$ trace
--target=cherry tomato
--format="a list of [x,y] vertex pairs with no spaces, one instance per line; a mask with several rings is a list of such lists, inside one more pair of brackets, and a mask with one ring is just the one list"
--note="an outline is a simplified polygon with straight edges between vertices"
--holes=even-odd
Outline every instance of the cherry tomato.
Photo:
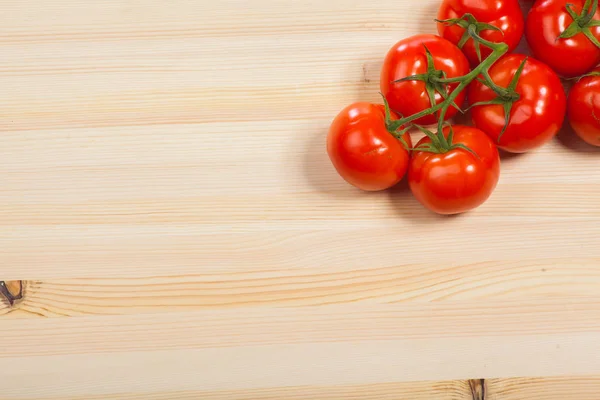
[[[384,106],[363,102],[358,102],[350,105],[340,112],[331,124],[327,140],[327,150],[330,158],[338,173],[349,183],[363,190],[370,191],[384,190],[397,184],[405,175],[408,167],[409,153],[400,141],[387,130],[386,126]],[[408,134],[403,137],[409,148],[413,145]],[[397,115],[392,113],[392,119],[397,119]]]
[[[548,66],[541,62],[529,57],[525,64],[521,75],[516,85],[515,91],[520,97],[513,102],[509,117],[509,123],[498,143],[498,139],[505,125],[505,111],[502,105],[487,105],[477,106],[472,109],[472,117],[475,126],[488,134],[499,147],[509,152],[520,153],[526,152],[542,145],[554,137],[561,127],[565,116],[566,108],[566,98],[563,87],[558,77]],[[490,68],[489,73],[493,82],[503,88],[507,88],[513,80],[518,69],[526,56],[518,54],[510,54],[501,58]],[[473,104],[479,102],[492,100],[498,97],[494,91],[480,82],[474,81],[469,86],[468,92],[469,102]]]
[[[465,75],[469,72],[469,64],[463,53],[452,43],[438,36],[427,34],[413,36],[400,41],[391,48],[387,55],[382,68],[380,84],[381,91],[389,102],[390,108],[406,117],[430,108],[432,103],[424,81],[407,81],[394,83],[394,81],[414,75],[427,73],[427,59],[425,45],[432,55],[435,68],[444,72],[448,79]],[[425,125],[434,124],[437,120],[436,115],[429,115],[413,121],[418,124]],[[446,119],[450,118],[458,112],[455,107],[450,107],[445,115]],[[455,102],[459,107],[463,104],[465,96],[464,92],[458,95]],[[440,103],[444,100],[439,91],[435,91],[435,104]],[[458,85],[454,84],[449,87],[449,92]]]
[[[526,26],[526,37],[534,57],[547,64],[560,75],[567,77],[573,77],[581,75],[591,70],[600,62],[600,49],[587,37],[583,33],[579,33],[569,38],[563,39],[559,37],[574,20],[567,11],[567,5],[572,3],[575,13],[580,14],[586,0],[539,0],[533,6],[527,17]],[[600,27],[589,27],[590,31],[596,39],[600,39]],[[594,15],[595,20],[600,19],[600,7]]]
[[[509,52],[513,51],[519,43],[524,31],[524,18],[518,0],[443,0],[438,13],[438,20],[460,19],[466,14],[470,14],[480,23],[489,24],[500,29],[500,31],[491,29],[478,29],[478,33],[482,38],[495,43],[505,42],[509,47]],[[466,30],[457,24],[451,25],[444,23],[438,22],[437,27],[440,35],[458,46]],[[468,38],[462,49],[473,67],[480,63],[473,40]],[[491,54],[491,49],[485,46],[480,46],[482,60]]]
[[[408,177],[411,190],[417,199],[430,210],[440,214],[457,214],[471,210],[481,205],[490,197],[498,182],[500,173],[500,160],[497,148],[485,133],[473,127],[454,125],[453,130],[453,143],[462,144],[471,149],[476,155],[461,148],[453,149],[445,153],[435,153],[414,150],[410,163]],[[424,137],[415,147],[431,142],[430,137]],[[443,132],[447,138],[451,127],[445,127]]]
[[[584,77],[572,86],[568,99],[568,115],[571,126],[578,136],[589,144],[596,146],[600,146],[600,76],[595,75]],[[600,74],[600,69],[596,69],[594,72]]]

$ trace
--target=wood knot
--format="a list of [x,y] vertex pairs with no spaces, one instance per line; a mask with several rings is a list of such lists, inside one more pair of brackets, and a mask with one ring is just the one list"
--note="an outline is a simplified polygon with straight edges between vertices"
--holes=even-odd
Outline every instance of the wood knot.
[[471,391],[472,399],[475,400],[485,400],[486,398],[485,381],[484,379],[472,379],[474,380],[469,380],[469,384]]
[[23,299],[23,294],[24,290],[23,289],[24,285],[23,281],[0,281],[0,293],[9,303],[12,308],[16,301]]

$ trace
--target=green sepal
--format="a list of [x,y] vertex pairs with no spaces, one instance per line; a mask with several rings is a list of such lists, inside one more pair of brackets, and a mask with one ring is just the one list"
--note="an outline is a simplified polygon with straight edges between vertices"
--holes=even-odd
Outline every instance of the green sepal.
[[454,133],[452,125],[449,125],[449,133],[447,139],[447,141],[448,145],[452,146],[453,144]]
[[582,28],[575,22],[571,24],[558,36],[558,39],[565,39],[570,38],[582,32]]
[[[498,137],[498,143],[508,127],[510,120],[510,114],[515,101],[517,101],[520,97],[518,93],[516,93],[516,88],[529,57],[525,57],[517,69],[507,88],[502,88],[494,84],[488,72],[484,73],[488,82],[484,83],[496,92],[498,96],[493,100],[478,102],[471,105],[468,109],[479,106],[488,105],[502,105],[504,111],[505,123]],[[491,88],[490,83],[497,87],[497,89]]]
[[398,130],[401,126],[396,127],[393,120],[391,118],[391,112],[388,101],[382,93],[380,93],[383,100],[385,111],[385,122],[386,128],[390,134],[391,134],[397,139],[401,142],[405,149],[409,150],[410,149],[408,145],[403,136],[412,127],[406,127],[399,131]]
[[482,101],[471,104],[467,109],[467,111],[472,109],[473,108],[481,106],[490,105],[501,105],[505,103],[505,101],[499,97],[495,97],[497,98],[487,101]]
[[[440,87],[436,86],[436,89],[440,94],[443,98],[445,101],[449,96],[449,94],[445,86],[442,85],[438,86]],[[464,111],[457,105],[455,101],[453,101],[451,102],[451,106],[452,106],[458,110],[461,114],[464,114],[465,111]]]
[[396,136],[396,131],[402,127],[402,125],[397,123],[399,122],[391,119],[391,112],[388,101],[387,100],[385,96],[380,91],[380,94],[383,100],[385,112],[385,122],[386,128],[390,134]]
[[[423,74],[416,74],[393,81],[391,83],[399,83],[409,81],[421,81],[425,82],[425,89],[432,107],[436,105],[436,91],[440,94],[444,100],[448,98],[448,90],[445,85],[446,73],[442,70],[438,70],[435,68],[433,56],[427,46],[423,45],[425,51],[427,67],[427,72]],[[453,101],[451,105],[462,113],[462,109]],[[436,118],[439,114],[439,111],[435,111]]]
[[515,73],[509,85],[506,89],[509,91],[514,92],[516,89],[519,80],[521,76],[525,66],[528,60],[528,57],[525,57],[515,72]]
[[425,52],[427,64],[427,70],[428,76],[430,76],[435,75],[438,70],[436,70],[433,57],[426,45],[423,45]]
[[587,27],[582,29],[582,33],[596,46],[599,48],[600,48],[600,42],[593,34],[589,28],[590,27]]
[[588,73],[584,74],[580,76],[569,78],[565,78],[566,80],[573,81],[579,81],[582,79],[587,77],[600,76],[600,70],[595,70]]
[[[481,62],[481,54],[480,45],[484,43],[479,40],[479,33],[484,30],[492,30],[501,32],[504,36],[504,32],[499,28],[491,24],[479,22],[471,13],[465,13],[462,17],[458,18],[442,20],[437,19],[434,21],[450,26],[457,25],[466,30],[457,44],[457,45],[461,50],[469,39],[473,39],[475,49],[479,62]],[[476,36],[473,36],[470,31],[476,32]]]
[[[582,17],[580,24],[583,26],[589,26],[589,24],[593,19],[598,7],[598,1],[596,0],[592,1],[590,0],[586,0],[586,1],[583,8]],[[585,10],[588,10],[587,13],[584,14]]]
[[409,76],[393,81],[391,82],[394,83],[399,83],[409,81],[425,81],[425,83],[428,79],[428,75],[426,74],[417,74]]
[[449,123],[449,131],[447,139],[443,134],[443,130],[438,130],[437,135],[422,126],[413,125],[428,137],[431,141],[431,143],[424,143],[411,150],[418,151],[430,152],[437,154],[442,154],[455,149],[462,149],[467,151],[479,158],[478,154],[467,146],[461,143],[453,144],[454,133],[453,128]]
[[450,150],[456,149],[459,148],[465,150],[469,152],[479,159],[480,159],[479,155],[473,150],[467,146],[461,143],[459,143],[451,146]]
[[433,153],[438,154],[442,153],[441,152],[439,149],[435,148],[432,143],[424,143],[426,144],[422,144],[417,147],[412,149],[414,151],[420,151]]
[[[571,3],[567,3],[565,6],[565,8],[567,12],[571,17],[574,21],[577,21],[578,20],[580,16],[576,13],[574,9],[574,5]],[[585,13],[585,3],[584,6],[582,10],[582,13]]]
[[474,46],[478,61],[479,61],[480,64],[482,60],[481,50],[480,47],[480,43],[476,41],[474,42]]
[[390,107],[389,109],[389,104],[385,96],[380,91],[380,94],[383,100],[385,112],[385,119],[386,127],[390,125],[391,122],[392,124],[391,114]]
[[401,129],[403,130],[397,131],[393,134],[401,143],[406,150],[410,150],[410,148],[404,138],[404,136],[412,127],[413,126],[408,126],[408,127]]
[[501,131],[498,136],[497,141],[499,143],[501,139],[501,138],[507,129],[510,121],[510,114],[512,109],[513,103],[514,102],[508,102],[503,104],[505,123]]
[[408,144],[403,137],[404,136],[397,136],[396,138],[399,140],[402,145],[406,150],[410,150],[410,146],[409,148]]
[[443,149],[443,145],[438,136],[429,130],[420,125],[416,124],[412,125],[428,137],[431,141],[432,145],[438,150],[440,151]]
[[581,14],[578,15],[574,9],[574,4],[569,3],[564,6],[566,10],[573,20],[561,34],[556,39],[567,39],[581,33],[587,37],[596,47],[600,48],[600,42],[593,34],[590,28],[600,26],[600,21],[593,19],[598,9],[598,0],[586,0],[581,11]]

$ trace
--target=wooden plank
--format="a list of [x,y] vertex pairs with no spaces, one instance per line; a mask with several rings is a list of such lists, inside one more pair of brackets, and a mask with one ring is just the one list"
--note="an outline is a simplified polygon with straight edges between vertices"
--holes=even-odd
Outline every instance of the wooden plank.
[[504,262],[491,262],[468,265],[405,264],[383,268],[363,268],[350,271],[343,268],[261,271],[250,271],[243,273],[164,276],[114,279],[72,279],[26,282],[25,299],[12,309],[5,303],[0,303],[0,315],[17,310],[28,311],[30,316],[45,316],[108,315],[241,308],[260,306],[317,306],[329,304],[344,304],[362,301],[386,304],[431,301],[451,301],[456,304],[489,300],[498,301],[503,300],[529,302],[532,298],[565,301],[595,297],[600,283],[600,272],[597,267],[600,260],[583,260],[575,258],[568,260],[554,260],[551,267],[540,261]]
[[71,397],[21,397],[3,398],[7,400],[195,400],[199,399],[208,400],[328,400],[350,399],[361,400],[472,400],[471,392],[467,381],[451,381],[449,382],[430,382],[390,383],[366,385],[331,386],[314,386],[270,388],[236,391],[187,391],[158,393],[141,391],[137,393],[103,395],[99,396]]
[[487,394],[486,399],[491,400],[520,400],[524,399],[531,400],[595,400],[599,398],[600,388],[600,376],[579,376],[575,377],[532,378],[494,379],[490,380],[486,380],[486,390]]
[[[468,217],[450,220],[433,217],[404,192],[364,195],[347,186],[334,172],[323,149],[326,130],[331,118],[344,104],[358,99],[377,100],[378,73],[383,53],[399,38],[430,27],[438,1],[390,1],[368,5],[352,0],[289,6],[282,20],[280,1],[258,0],[250,7],[232,0],[210,4],[179,0],[168,7],[155,1],[106,1],[89,7],[72,0],[46,4],[33,0],[10,3],[6,42],[0,66],[1,106],[0,171],[5,180],[0,197],[0,276],[4,279],[46,280],[51,279],[174,276],[255,270],[390,268],[394,266],[438,262],[437,246],[445,247],[444,260],[453,265],[469,265],[492,261],[551,263],[573,253],[584,264],[600,258],[594,238],[600,213],[596,153],[574,151],[560,140],[537,153],[505,160],[501,185],[489,203]],[[228,13],[233,6],[241,7],[234,17]],[[410,245],[398,239],[410,236]],[[447,232],[462,232],[457,238]]]
[[[237,391],[186,391],[157,393],[153,392],[146,392],[79,397],[2,397],[6,400],[135,400],[141,399],[154,400],[195,400],[199,398],[210,400],[310,400],[316,399],[333,400],[352,398],[358,400],[472,400],[473,396],[468,381],[448,381],[446,382],[417,382],[362,385],[303,387],[271,388]],[[485,400],[596,400],[600,389],[600,378],[596,376],[579,376],[581,377],[492,379],[485,381]]]
[[[46,393],[65,397],[117,393],[151,387],[153,391],[193,391],[246,390],[271,387],[359,385],[432,380],[465,380],[473,377],[554,376],[600,374],[600,364],[596,356],[600,350],[600,301],[567,302],[547,300],[529,303],[526,307],[519,301],[460,303],[447,302],[388,305],[350,304],[338,306],[272,308],[268,307],[193,312],[40,319],[1,319],[0,325],[5,345],[0,358],[4,364],[12,367],[3,372],[5,394],[14,396],[23,392],[23,387],[33,382]],[[94,382],[102,382],[102,389],[94,386]],[[68,381],[60,381],[59,376],[70,377]]]
[[[324,5],[314,1],[307,4],[287,7],[275,0],[263,0],[244,6],[239,0],[200,4],[186,0],[179,0],[167,7],[156,1],[126,2],[111,0],[89,7],[73,0],[62,0],[56,5],[39,4],[39,0],[30,0],[11,4],[10,15],[15,15],[5,28],[11,35],[4,39],[8,49],[0,66],[5,73],[1,82],[6,84],[5,98],[13,100],[0,103],[7,108],[0,123],[14,130],[45,128],[195,123],[225,120],[271,120],[274,114],[280,118],[313,115],[329,116],[343,98],[349,100],[365,89],[363,66],[379,62],[382,55],[400,36],[417,30],[419,21],[433,18],[426,7],[411,7],[410,1],[390,2],[390,12],[411,8],[415,11],[407,21],[381,13],[378,5],[339,0]],[[372,96],[376,99],[377,68],[369,80]],[[39,97],[40,84],[44,86],[46,96]],[[230,16],[232,7],[239,9],[235,16]],[[65,8],[70,11],[68,20],[63,16]],[[276,11],[284,8],[286,18]]]
[[351,0],[284,2],[276,0],[170,1],[147,0],[57,1],[23,0],[3,3],[0,69],[0,280],[27,280],[25,299],[12,309],[0,302],[1,359],[0,397],[10,399],[308,399],[319,398],[472,400],[467,378],[511,378],[489,381],[487,396],[522,398],[574,393],[588,398],[597,385],[579,378],[580,388],[557,378],[514,380],[514,376],[573,376],[600,373],[597,359],[600,327],[598,224],[600,220],[598,151],[584,146],[568,131],[537,153],[503,159],[502,181],[491,200],[476,212],[457,218],[439,218],[423,210],[403,187],[386,193],[362,194],[349,187],[334,173],[323,148],[331,117],[350,101],[378,101],[378,76],[383,55],[394,42],[413,33],[432,32],[438,0],[384,0],[374,3]]
[[[403,190],[369,195],[358,193],[340,180],[327,162],[323,149],[323,119],[295,135],[278,137],[271,148],[268,143],[284,123],[271,124],[271,131],[237,140],[230,150],[243,155],[238,161],[225,165],[217,176],[209,169],[226,156],[218,138],[227,131],[193,127],[132,129],[129,138],[119,130],[73,135],[64,130],[53,133],[8,133],[0,139],[8,154],[0,162],[7,183],[0,195],[4,205],[0,212],[1,276],[5,279],[36,279],[84,277],[170,275],[224,271],[247,271],[258,250],[267,267],[300,268],[346,266],[350,268],[393,266],[400,260],[407,264],[438,260],[428,244],[444,245],[448,262],[468,264],[493,260],[538,260],[551,267],[552,261],[573,253],[584,262],[600,258],[600,250],[594,240],[599,210],[594,183],[600,181],[600,173],[595,173],[593,153],[578,154],[555,145],[519,160],[506,162],[501,184],[491,201],[479,210],[462,218],[442,219],[430,214]],[[303,144],[301,140],[313,127],[319,135],[317,144]],[[389,239],[408,234],[413,240],[410,246]],[[269,147],[281,155],[267,158],[261,151]],[[449,237],[448,232],[462,232],[459,237]],[[249,127],[238,126],[238,136]],[[130,155],[141,151],[138,161]],[[372,254],[365,255],[362,249],[372,249]],[[487,233],[479,233],[483,223]],[[572,165],[567,173],[563,165]]]

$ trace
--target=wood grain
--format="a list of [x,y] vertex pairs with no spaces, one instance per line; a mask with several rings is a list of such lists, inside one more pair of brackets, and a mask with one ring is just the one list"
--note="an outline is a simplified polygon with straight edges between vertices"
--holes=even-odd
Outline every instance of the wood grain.
[[[199,398],[210,400],[282,400],[311,400],[317,398],[327,400],[349,399],[382,400],[472,400],[473,397],[467,381],[448,381],[446,382],[420,382],[366,385],[332,386],[312,386],[261,389],[237,391],[186,391],[157,393],[147,392],[79,397],[21,397],[3,398],[7,400],[131,400],[145,399],[152,400],[195,400]],[[485,400],[595,400],[600,389],[600,376],[587,376],[583,377],[494,379],[485,381]]]
[[[473,377],[554,376],[600,374],[600,366],[597,361],[600,302],[547,301],[530,302],[526,308],[518,301],[463,303],[442,302],[395,305],[352,304],[332,306],[288,308],[258,307],[242,309],[68,318],[40,319],[3,319],[1,325],[5,347],[0,357],[11,369],[6,372],[10,378],[4,388],[16,393],[32,379],[51,393],[58,392],[68,395],[84,395],[94,379],[102,381],[105,389],[119,394],[130,385],[152,386],[156,391],[164,391],[179,382],[178,390],[209,390],[244,389],[279,386],[366,384],[431,380],[464,380]],[[63,374],[72,378],[65,383],[56,378]],[[154,387],[158,375],[165,387]]]
[[534,378],[497,379],[486,381],[487,399],[492,400],[519,400],[523,399],[532,400],[593,400],[598,399],[598,393],[600,393],[600,376],[580,376],[577,377]]
[[325,135],[333,115],[352,100],[378,101],[378,77],[383,55],[393,43],[414,33],[433,32],[438,0],[382,0],[375,3],[349,0],[287,2],[275,0],[168,1],[146,0],[24,0],[3,2],[0,69],[0,280],[26,280],[24,299],[12,308],[0,300],[1,399],[338,399],[473,399],[467,380],[486,378],[485,399],[592,399],[599,380],[581,376],[599,374],[600,317],[600,188],[599,151],[582,144],[566,127],[555,141],[531,154],[503,158],[501,183],[489,202],[475,212],[451,219],[434,216],[418,205],[404,185],[385,193],[365,194],[350,187],[337,176],[325,154]]
[[167,312],[190,310],[243,308],[257,306],[314,306],[365,301],[388,304],[428,301],[471,301],[494,300],[526,301],[530,299],[560,299],[564,301],[595,297],[600,283],[600,272],[597,267],[600,260],[566,259],[556,260],[551,268],[539,261],[523,262],[516,264],[509,262],[491,262],[468,265],[442,266],[435,264],[400,265],[386,268],[366,268],[349,271],[344,269],[274,271],[256,271],[244,273],[193,275],[119,279],[75,279],[27,282],[25,300],[12,309],[6,304],[0,304],[0,315],[26,310],[30,316],[46,316],[103,315]]
[[[258,389],[238,391],[186,391],[157,393],[153,392],[144,392],[124,394],[114,394],[98,396],[74,397],[44,397],[43,400],[178,400],[195,400],[199,399],[214,400],[311,400],[317,399],[329,400],[350,399],[375,400],[472,400],[469,387],[466,381],[451,381],[449,382],[426,382],[365,385],[331,386],[310,386]],[[15,397],[17,398],[5,398],[5,400],[42,400],[38,397],[34,398]]]
[[407,305],[353,305],[272,309],[263,307],[241,310],[84,317],[51,319],[3,320],[1,324],[5,346],[0,359],[11,368],[4,371],[4,395],[10,397],[26,396],[22,388],[32,387],[45,395],[66,398],[93,394],[107,396],[114,393],[143,392],[250,390],[273,387],[367,385],[396,382],[423,381],[434,375],[442,380],[464,380],[471,376],[561,376],[575,374],[600,373],[596,358],[585,356],[600,351],[598,338],[600,303],[583,302],[576,304],[548,301],[529,305],[525,310],[519,302],[481,303],[469,306],[444,302]]

